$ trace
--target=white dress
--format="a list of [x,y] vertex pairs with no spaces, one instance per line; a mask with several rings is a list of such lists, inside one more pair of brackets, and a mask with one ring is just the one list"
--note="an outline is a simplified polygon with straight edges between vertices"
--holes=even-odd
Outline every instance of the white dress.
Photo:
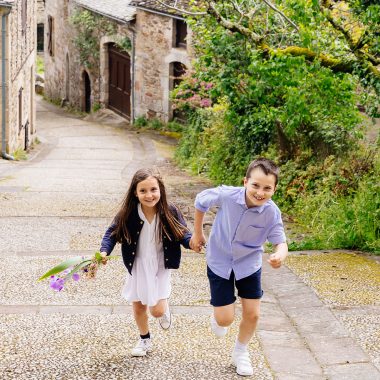
[[139,216],[144,222],[138,242],[135,261],[134,262],[131,275],[127,272],[125,284],[122,290],[122,296],[129,302],[133,302],[140,301],[143,305],[153,306],[157,304],[160,299],[165,299],[169,298],[171,291],[171,269],[165,269],[164,262],[163,243],[156,241],[156,223],[158,223],[158,218],[157,213],[150,224],[141,209],[141,205],[138,203],[138,212]]

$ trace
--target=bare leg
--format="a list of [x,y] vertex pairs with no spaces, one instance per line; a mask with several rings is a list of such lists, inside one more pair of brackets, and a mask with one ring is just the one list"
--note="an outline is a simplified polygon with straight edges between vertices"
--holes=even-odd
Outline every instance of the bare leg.
[[234,320],[235,312],[235,304],[229,304],[231,305],[227,305],[213,308],[214,312],[214,317],[218,325],[222,327],[227,327],[231,325]]
[[150,307],[150,312],[153,317],[158,318],[162,317],[166,310],[168,303],[166,299],[162,299],[158,301],[158,303],[154,306]]
[[145,335],[149,332],[148,319],[147,309],[147,305],[144,305],[140,302],[133,302],[133,309],[134,317],[140,333],[140,335]]
[[238,337],[238,341],[243,344],[248,344],[252,337],[256,329],[259,317],[260,311],[260,307],[261,299],[247,299],[241,298],[242,308],[242,319],[240,324]]

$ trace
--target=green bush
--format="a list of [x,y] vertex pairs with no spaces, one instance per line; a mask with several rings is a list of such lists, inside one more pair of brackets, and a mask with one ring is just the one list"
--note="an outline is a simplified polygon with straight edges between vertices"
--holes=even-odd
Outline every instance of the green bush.
[[[307,233],[307,237],[301,242],[292,242],[290,249],[325,249],[329,248],[358,249],[380,253],[380,185],[378,179],[380,175],[379,157],[374,167],[367,173],[357,174],[357,181],[347,188],[348,192],[334,192],[332,187],[327,183],[334,178],[334,174],[326,173],[325,181],[319,179],[321,182],[316,191],[303,194],[296,199],[292,210],[288,209],[294,216],[296,221]],[[355,177],[355,169],[353,168],[352,173]]]
[[148,125],[148,121],[144,116],[140,116],[136,118],[134,122],[134,126],[139,127],[144,127]]

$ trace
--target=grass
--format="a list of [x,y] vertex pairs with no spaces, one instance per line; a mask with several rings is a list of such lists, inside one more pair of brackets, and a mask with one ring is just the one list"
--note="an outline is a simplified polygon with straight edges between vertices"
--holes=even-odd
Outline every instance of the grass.
[[36,71],[38,75],[44,74],[44,61],[42,56],[41,55],[37,55],[36,62]]

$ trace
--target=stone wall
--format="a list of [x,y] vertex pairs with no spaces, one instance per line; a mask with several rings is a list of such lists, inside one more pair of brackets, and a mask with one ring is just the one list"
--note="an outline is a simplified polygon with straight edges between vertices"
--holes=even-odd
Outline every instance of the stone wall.
[[[70,22],[70,16],[79,8],[74,4],[65,0],[61,2],[53,0],[46,0],[46,6],[45,11],[46,17],[52,16],[54,20],[53,56],[50,56],[48,50],[48,24],[45,20],[45,93],[48,98],[60,101],[64,101],[73,107],[83,111],[85,108],[85,90],[84,71],[89,75],[91,86],[91,104],[92,108],[96,104],[107,106],[108,98],[108,52],[107,45],[127,36],[131,38],[133,37],[126,24],[117,24],[117,32],[113,36],[99,36],[99,59],[90,67],[86,67],[81,63],[78,49],[73,42],[77,35],[76,29]],[[109,19],[109,22],[116,22]]]
[[45,0],[37,0],[37,20],[37,24],[44,24],[45,22]]
[[[79,90],[78,75],[77,71],[79,68],[79,56],[75,51],[72,41],[73,37],[72,27],[69,21],[69,16],[72,10],[72,6],[68,0],[59,1],[53,0],[45,0],[45,35],[44,52],[45,74],[45,94],[48,98],[60,102],[65,99],[70,103],[75,104],[80,100]],[[50,56],[49,47],[49,28],[48,17],[52,17],[52,22],[53,28],[51,37],[52,43],[52,53]]]
[[[6,72],[7,82],[6,107],[6,128],[7,152],[11,153],[18,149],[23,149],[25,146],[25,139],[31,141],[36,130],[35,125],[35,106],[34,83],[34,75],[36,52],[35,44],[36,32],[36,8],[34,2],[28,2],[25,26],[22,22],[22,0],[17,0],[13,6],[11,12],[7,18],[6,55]],[[28,131],[27,136],[25,131],[28,124]],[[21,105],[18,101],[22,98]]]
[[171,88],[170,68],[170,64],[174,62],[180,62],[190,69],[192,52],[191,47],[191,34],[188,28],[187,48],[177,48],[173,47],[174,30],[174,19],[170,17],[156,14],[137,9],[136,22],[135,61],[135,117],[143,116],[149,118],[156,117],[164,121],[170,120],[172,115],[171,106],[169,97]]

